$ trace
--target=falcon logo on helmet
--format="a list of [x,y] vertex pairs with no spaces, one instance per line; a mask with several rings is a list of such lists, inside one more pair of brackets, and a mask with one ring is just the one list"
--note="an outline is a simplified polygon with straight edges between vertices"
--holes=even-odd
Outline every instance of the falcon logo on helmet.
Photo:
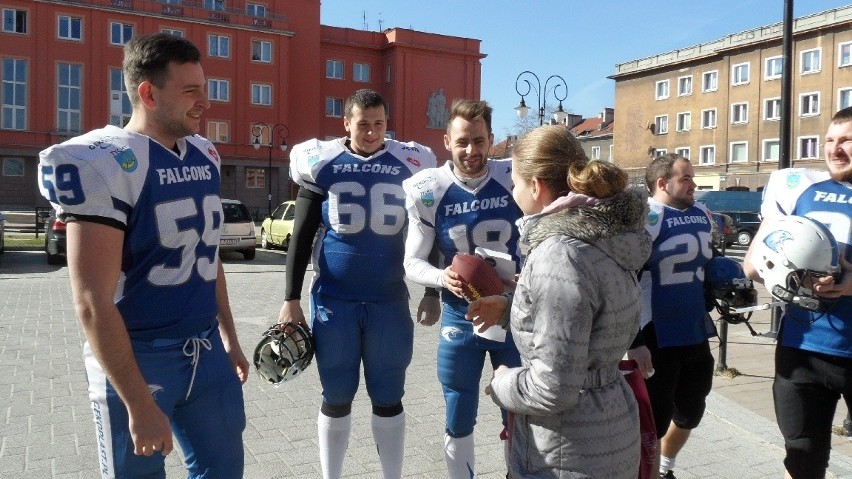
[[807,217],[791,215],[773,221],[766,225],[765,231],[754,238],[755,244],[750,261],[763,280],[767,289],[773,297],[785,302],[795,304],[810,311],[826,311],[834,302],[817,296],[813,289],[816,282],[820,277],[835,276],[835,281],[840,282],[839,248],[836,241],[828,229],[822,224]]
[[728,257],[720,256],[711,259],[705,267],[705,299],[714,306],[721,319],[732,324],[746,323],[752,334],[756,335],[748,321],[752,313],[737,313],[735,309],[755,306],[757,302],[757,293],[751,280],[747,278],[741,265]]
[[283,382],[294,378],[311,364],[314,354],[314,343],[309,330],[303,325],[296,323],[286,323],[284,324],[275,324],[264,333],[254,352],[254,365],[263,379],[277,387]]

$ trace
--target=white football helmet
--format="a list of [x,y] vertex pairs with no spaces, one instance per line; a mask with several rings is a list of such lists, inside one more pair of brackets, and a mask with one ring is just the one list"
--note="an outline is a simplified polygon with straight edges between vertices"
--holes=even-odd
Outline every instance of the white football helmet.
[[808,217],[790,215],[774,220],[765,220],[771,222],[754,239],[755,244],[751,257],[751,262],[763,280],[766,287],[772,296],[782,301],[795,304],[812,311],[824,310],[830,303],[817,296],[813,290],[813,286],[817,278],[828,276],[835,276],[835,281],[840,282],[839,250],[835,239],[824,225]]
[[279,324],[272,325],[264,334],[254,353],[254,364],[261,377],[266,381],[276,386],[296,376],[311,364],[314,354],[314,346],[312,337],[309,331],[305,326],[295,323]]

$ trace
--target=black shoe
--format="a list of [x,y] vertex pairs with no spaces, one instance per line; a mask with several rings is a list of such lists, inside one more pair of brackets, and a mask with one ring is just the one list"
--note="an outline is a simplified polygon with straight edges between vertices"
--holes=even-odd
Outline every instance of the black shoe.
[[669,470],[665,473],[660,473],[659,475],[659,479],[676,479],[675,475],[674,475],[672,470]]

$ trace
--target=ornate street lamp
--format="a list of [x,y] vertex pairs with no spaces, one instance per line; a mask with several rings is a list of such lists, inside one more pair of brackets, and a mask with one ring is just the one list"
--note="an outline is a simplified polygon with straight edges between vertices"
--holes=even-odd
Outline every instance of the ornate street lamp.
[[[554,96],[559,102],[558,109],[553,113],[553,118],[556,123],[562,123],[568,115],[563,109],[562,103],[567,97],[567,83],[560,75],[552,75],[546,79],[543,91],[539,77],[531,71],[522,71],[516,79],[516,91],[521,97],[520,103],[515,109],[518,115],[522,119],[526,117],[530,109],[525,102],[525,96],[534,90],[537,96],[537,102],[535,106],[538,110],[540,125],[543,125],[543,120],[545,115],[546,101],[546,96],[549,91],[552,91]],[[535,84],[531,83],[529,79],[523,78],[523,82],[527,85],[523,94],[520,90],[519,85],[522,79],[524,75],[534,78]],[[548,85],[553,80],[557,83],[548,91]],[[559,95],[560,87],[562,88],[563,94]]]
[[283,124],[277,124],[271,125],[261,122],[255,122],[251,127],[253,149],[258,150],[264,145],[260,142],[264,130],[267,130],[268,141],[266,145],[268,148],[268,167],[266,177],[268,189],[268,216],[272,214],[272,153],[274,145],[274,138],[277,136],[281,138],[279,147],[282,152],[286,151],[288,147],[286,140],[289,134],[289,128]]

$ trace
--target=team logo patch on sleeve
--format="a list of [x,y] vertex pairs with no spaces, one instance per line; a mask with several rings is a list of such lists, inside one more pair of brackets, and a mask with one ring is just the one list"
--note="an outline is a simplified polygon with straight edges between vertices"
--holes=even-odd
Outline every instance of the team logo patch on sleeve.
[[116,151],[112,152],[115,160],[124,171],[129,173],[135,171],[138,166],[138,160],[135,156],[130,148],[125,147]]
[[218,154],[215,149],[211,146],[212,147],[208,147],[208,152],[211,157],[213,157],[216,162],[220,162],[220,159]]
[[429,207],[433,206],[434,204],[434,193],[430,190],[425,192],[421,193],[420,198],[424,206]]
[[652,226],[656,225],[659,221],[659,215],[656,211],[652,211],[648,213],[648,218],[647,220],[649,225]]
[[801,174],[798,172],[789,172],[786,179],[786,183],[789,188],[794,188],[798,186],[801,180]]
[[407,157],[406,160],[407,161],[416,167],[420,167],[421,165],[421,163],[416,159],[412,157]]

